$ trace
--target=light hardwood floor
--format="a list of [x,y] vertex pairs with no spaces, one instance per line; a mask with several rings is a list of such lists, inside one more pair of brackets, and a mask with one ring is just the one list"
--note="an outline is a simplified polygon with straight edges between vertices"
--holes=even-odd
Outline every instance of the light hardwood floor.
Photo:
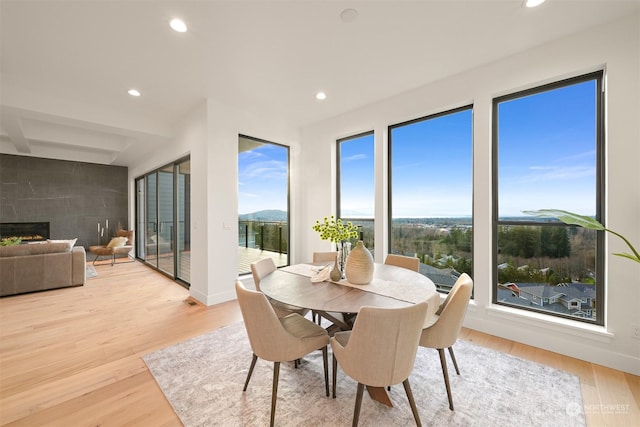
[[[154,426],[177,426],[181,424],[141,359],[142,355],[241,320],[241,315],[235,301],[209,307],[193,303],[186,289],[139,263],[97,266],[98,277],[89,279],[85,286],[4,298],[0,299],[0,425],[21,426],[118,426],[129,425]],[[640,426],[640,377],[484,334],[464,329],[461,338],[494,349],[574,373],[580,378],[588,426]]]

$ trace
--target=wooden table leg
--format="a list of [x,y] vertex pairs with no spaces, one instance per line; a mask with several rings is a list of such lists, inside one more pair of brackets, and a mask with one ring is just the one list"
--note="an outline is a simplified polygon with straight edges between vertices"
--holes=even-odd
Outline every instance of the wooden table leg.
[[369,394],[372,399],[377,401],[390,407],[393,407],[393,404],[387,391],[385,387],[377,387],[367,386],[367,390]]

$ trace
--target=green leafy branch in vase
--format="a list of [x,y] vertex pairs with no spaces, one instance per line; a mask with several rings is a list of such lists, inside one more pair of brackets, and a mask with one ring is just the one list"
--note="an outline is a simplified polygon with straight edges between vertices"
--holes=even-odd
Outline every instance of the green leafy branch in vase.
[[628,246],[631,249],[632,253],[614,253],[614,255],[630,259],[640,264],[640,255],[631,243],[622,235],[605,227],[592,217],[586,216],[563,210],[553,209],[540,209],[542,210],[526,211],[522,212],[526,214],[546,218],[555,218],[566,224],[580,226],[588,229],[605,231],[617,236],[623,240]]
[[358,227],[351,222],[343,222],[342,219],[337,219],[332,215],[329,217],[324,217],[323,221],[317,220],[313,226],[313,230],[319,233],[321,240],[329,240],[337,244],[349,240],[349,239],[358,237]]

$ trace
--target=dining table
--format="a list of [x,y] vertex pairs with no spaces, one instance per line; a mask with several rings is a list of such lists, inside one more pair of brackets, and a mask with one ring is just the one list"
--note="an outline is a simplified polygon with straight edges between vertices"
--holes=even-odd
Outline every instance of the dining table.
[[[330,329],[349,330],[352,325],[351,319],[355,318],[362,307],[368,306],[388,308],[406,307],[427,300],[428,308],[424,327],[430,324],[440,304],[440,297],[433,282],[427,277],[413,270],[386,264],[374,263],[373,279],[367,284],[361,285],[350,284],[346,278],[332,282],[323,271],[331,266],[320,263],[301,263],[280,268],[261,279],[260,290],[269,298],[282,303],[312,310],[332,322]],[[391,407],[392,403],[385,389],[381,387],[367,387],[368,393],[374,399]],[[317,277],[327,278],[321,281]]]

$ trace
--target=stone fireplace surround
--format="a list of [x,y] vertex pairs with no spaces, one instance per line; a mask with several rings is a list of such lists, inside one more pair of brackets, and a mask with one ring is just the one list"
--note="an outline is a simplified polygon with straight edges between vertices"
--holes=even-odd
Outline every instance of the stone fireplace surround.
[[[133,225],[128,223],[128,167],[15,155],[0,154],[0,223],[21,223],[48,222],[50,226],[49,238],[57,240],[77,238],[76,246],[87,247],[101,243],[116,232],[119,225],[124,229],[133,229]],[[109,236],[104,236],[100,242],[96,224],[103,223],[108,219],[109,223]]]

